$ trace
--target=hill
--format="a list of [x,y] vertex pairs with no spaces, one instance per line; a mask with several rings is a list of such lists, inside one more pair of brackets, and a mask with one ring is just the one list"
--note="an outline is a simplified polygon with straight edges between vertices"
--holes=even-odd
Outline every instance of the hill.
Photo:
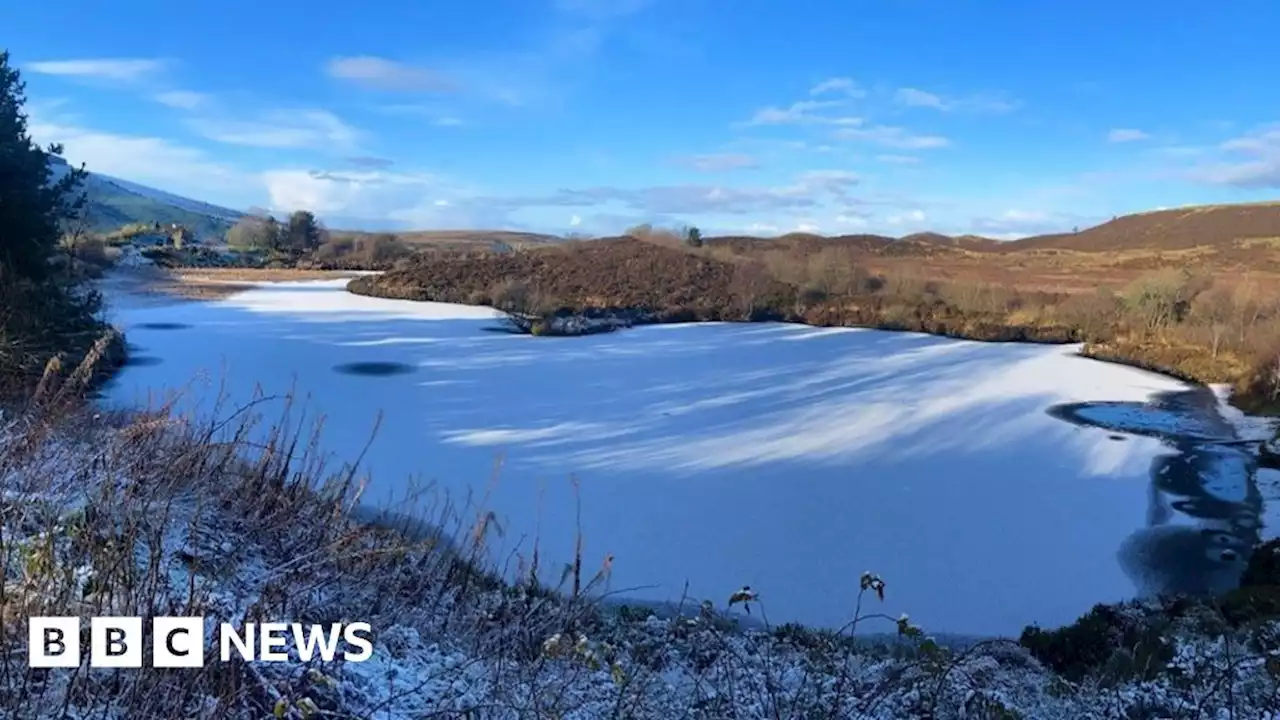
[[1054,249],[1095,252],[1142,249],[1183,250],[1201,246],[1228,247],[1250,240],[1280,240],[1280,202],[1266,203],[1193,206],[1126,215],[1076,233],[1049,234],[1012,241],[998,246],[1003,251]]
[[[85,193],[88,201],[86,217],[91,232],[109,232],[128,224],[144,223],[177,224],[184,226],[201,239],[220,237],[243,213],[98,173],[90,173],[80,187]],[[59,158],[55,158],[53,164],[55,180],[70,170],[67,164]]]
[[940,248],[982,253],[996,252],[1009,253],[1039,250],[1062,250],[1082,252],[1112,252],[1142,250],[1169,251],[1208,246],[1222,250],[1271,245],[1280,246],[1280,202],[1193,206],[1125,215],[1080,232],[1047,234],[1006,241],[974,235],[951,236],[934,232],[920,232],[896,238],[878,235],[823,236],[806,233],[793,233],[774,238],[739,236],[718,236],[705,239],[707,245],[746,253],[779,247],[813,248],[832,246],[879,255],[937,255]]
[[794,305],[795,289],[760,272],[753,272],[741,265],[627,237],[565,243],[528,252],[432,258],[421,256],[412,259],[407,267],[376,276],[359,277],[348,288],[360,294],[391,298],[491,305],[498,307],[518,306],[522,310],[549,312],[561,308],[608,310],[643,310],[666,320],[721,320],[754,318],[759,310]]
[[336,240],[358,240],[389,235],[416,249],[431,249],[447,251],[474,251],[481,250],[498,252],[544,246],[564,241],[558,236],[535,233],[493,230],[425,230],[373,232],[356,230],[330,230],[330,237]]

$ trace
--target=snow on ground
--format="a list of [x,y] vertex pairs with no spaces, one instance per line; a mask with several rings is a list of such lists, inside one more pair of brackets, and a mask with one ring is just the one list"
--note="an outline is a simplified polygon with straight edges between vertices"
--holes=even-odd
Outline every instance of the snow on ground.
[[[692,596],[721,599],[745,584],[759,590],[771,620],[837,626],[848,620],[862,570],[874,570],[890,580],[892,611],[904,610],[931,632],[1014,634],[1026,624],[1062,625],[1097,603],[1131,597],[1139,580],[1117,554],[1130,537],[1148,526],[1155,493],[1148,473],[1154,457],[1170,452],[1159,440],[1069,424],[1044,412],[1060,402],[1144,400],[1185,386],[1166,377],[1077,357],[1073,347],[972,343],[914,334],[782,325],[717,324],[653,326],[582,338],[535,338],[498,332],[492,309],[377,299],[345,294],[342,281],[271,284],[217,302],[119,309],[116,319],[143,356],[160,360],[125,369],[109,390],[110,401],[130,403],[167,389],[189,388],[188,399],[206,408],[219,387],[244,400],[258,383],[270,393],[297,388],[326,419],[325,446],[343,460],[359,455],[380,412],[383,420],[366,463],[375,479],[367,500],[409,508],[408,491],[431,480],[458,503],[469,495],[506,520],[499,554],[528,549],[538,534],[546,568],[571,557],[578,496],[588,568],[613,554],[612,586],[645,601],[676,599],[687,580]],[[498,481],[491,480],[498,457],[504,460]]]
[[1219,400],[1219,409],[1222,417],[1232,425],[1241,439],[1269,439],[1273,437],[1280,426],[1280,422],[1275,418],[1249,416],[1228,402],[1232,391],[1231,387],[1227,385],[1213,385],[1212,389],[1215,395]]

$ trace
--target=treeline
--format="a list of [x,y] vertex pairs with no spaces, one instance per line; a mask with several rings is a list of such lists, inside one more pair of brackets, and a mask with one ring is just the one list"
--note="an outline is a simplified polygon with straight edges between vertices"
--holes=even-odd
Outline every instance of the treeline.
[[293,251],[304,252],[316,249],[328,239],[328,233],[310,211],[298,209],[283,224],[266,211],[254,211],[241,218],[226,234],[226,242],[232,248],[242,250],[278,251]]
[[252,212],[239,220],[227,233],[226,242],[231,249],[265,255],[271,261],[312,269],[385,269],[399,259],[411,254],[413,250],[391,233],[332,232],[325,228],[309,210],[297,210],[281,223],[265,211]]

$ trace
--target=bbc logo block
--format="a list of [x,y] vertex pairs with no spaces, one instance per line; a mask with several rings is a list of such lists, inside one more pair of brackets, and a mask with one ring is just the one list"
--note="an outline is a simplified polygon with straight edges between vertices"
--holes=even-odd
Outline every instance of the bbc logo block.
[[78,617],[32,617],[29,622],[29,667],[40,668],[79,667],[80,662],[80,621]]
[[[96,668],[142,668],[147,658],[145,648],[150,646],[150,666],[158,668],[198,668],[204,666],[206,623],[204,617],[154,617],[147,632],[142,617],[95,617],[90,619],[87,638],[89,665]],[[236,656],[245,661],[288,662],[292,659],[286,649],[291,638],[296,657],[305,662],[317,657],[328,663],[338,656],[350,662],[368,661],[373,651],[370,624],[361,622],[345,624],[314,625],[269,623],[246,623],[240,628],[228,623],[220,624],[218,630],[218,660],[229,663]],[[77,617],[31,617],[28,628],[29,667],[38,668],[72,668],[80,666],[84,654],[81,619]]]

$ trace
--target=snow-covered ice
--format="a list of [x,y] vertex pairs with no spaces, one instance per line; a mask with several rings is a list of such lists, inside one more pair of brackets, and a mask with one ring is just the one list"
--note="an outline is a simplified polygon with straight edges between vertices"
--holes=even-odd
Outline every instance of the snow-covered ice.
[[[1099,401],[1139,402],[1186,386],[1166,377],[1078,357],[1075,347],[973,343],[914,334],[782,325],[713,324],[652,326],[582,338],[536,338],[491,331],[501,325],[490,309],[374,299],[344,293],[345,280],[265,285],[215,302],[119,308],[115,318],[139,353],[161,361],[126,368],[107,390],[108,401],[128,403],[183,387],[206,407],[223,385],[233,398],[247,399],[258,384],[269,393],[297,389],[325,419],[325,447],[342,459],[356,458],[381,412],[381,427],[366,459],[375,481],[364,497],[377,504],[402,504],[412,477],[433,481],[460,502],[469,492],[505,520],[499,558],[539,535],[545,568],[571,557],[575,528],[574,474],[579,479],[587,568],[613,554],[612,586],[645,600],[677,599],[686,581],[693,597],[722,600],[745,584],[757,590],[770,620],[837,626],[849,619],[861,572],[869,569],[887,578],[892,611],[904,610],[931,633],[1014,634],[1026,624],[1062,625],[1097,603],[1132,597],[1145,580],[1119,554],[1131,537],[1152,525],[1152,460],[1170,451],[1160,439],[1065,423],[1045,411],[1057,404]],[[401,369],[380,374],[339,372],[356,366]],[[497,457],[504,459],[499,479],[491,481]]]

